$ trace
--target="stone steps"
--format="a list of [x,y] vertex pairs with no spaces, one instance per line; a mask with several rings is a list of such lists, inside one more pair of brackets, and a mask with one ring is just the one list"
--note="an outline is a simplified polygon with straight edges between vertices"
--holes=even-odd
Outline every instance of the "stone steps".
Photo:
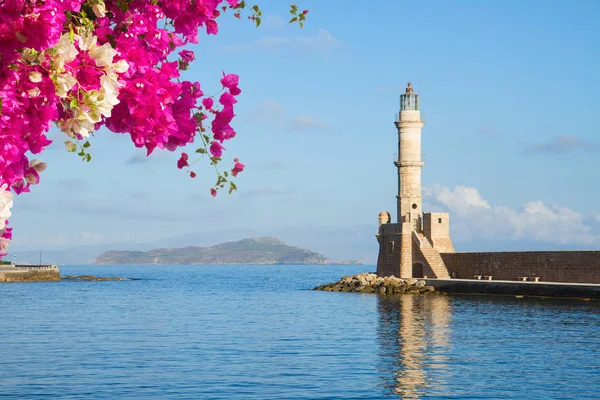
[[435,278],[440,279],[449,279],[450,277],[447,269],[445,265],[441,256],[437,250],[433,248],[426,237],[421,233],[415,233],[417,238],[417,243],[419,243],[419,249],[424,258],[431,269],[435,273]]

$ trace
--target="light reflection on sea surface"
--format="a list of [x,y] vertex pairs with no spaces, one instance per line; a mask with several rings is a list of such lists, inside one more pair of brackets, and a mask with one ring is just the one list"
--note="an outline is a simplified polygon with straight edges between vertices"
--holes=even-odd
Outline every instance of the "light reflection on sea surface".
[[316,292],[307,289],[373,268],[371,266],[85,266],[61,267],[63,275],[97,275],[141,278],[134,281],[35,283],[0,285],[0,399],[15,399],[355,399],[403,398],[408,399],[600,399],[600,302],[591,301],[477,296],[407,295],[388,297],[369,294]]
[[461,398],[600,399],[600,362],[598,358],[600,347],[600,303],[592,301],[533,298],[517,299],[512,297],[490,296],[406,296],[377,297],[379,319],[377,328],[379,347],[378,369],[380,384],[388,395],[392,393],[404,399],[437,398]]

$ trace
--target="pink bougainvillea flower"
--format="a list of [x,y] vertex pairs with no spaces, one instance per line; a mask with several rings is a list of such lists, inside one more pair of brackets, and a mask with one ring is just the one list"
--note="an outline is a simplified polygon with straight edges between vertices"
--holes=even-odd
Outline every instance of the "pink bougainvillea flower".
[[[128,134],[136,148],[145,147],[148,155],[157,148],[173,151],[195,141],[199,134],[205,135],[212,163],[221,158],[224,150],[223,143],[237,135],[231,124],[235,115],[234,108],[240,93],[238,74],[224,74],[220,81],[225,90],[217,98],[204,96],[199,83],[182,80],[179,72],[196,59],[194,52],[181,48],[189,43],[198,43],[200,31],[217,35],[219,28],[216,19],[229,7],[238,19],[241,0],[174,0],[155,2],[132,0],[124,2],[113,0],[49,0],[45,1],[15,0],[0,1],[0,172],[0,192],[4,191],[5,201],[11,195],[30,191],[30,186],[38,183],[46,164],[36,159],[29,161],[29,154],[39,154],[52,142],[45,136],[53,122],[72,138],[82,140],[93,132],[105,127],[116,133]],[[10,227],[0,230],[0,256],[6,252],[12,235]],[[95,18],[82,24],[78,14],[83,5],[91,8]],[[176,164],[179,170],[190,166],[188,154],[182,153]],[[245,168],[236,158],[231,172],[234,177]],[[10,207],[0,207],[0,219],[8,220]],[[214,197],[222,183],[210,190]],[[197,172],[186,170],[193,179]],[[203,107],[211,112],[199,112]],[[69,140],[66,146],[76,145]]]
[[234,166],[231,170],[231,174],[235,177],[239,174],[238,173],[243,171],[245,166],[245,165],[240,163],[236,161]]
[[210,146],[210,153],[211,153],[213,157],[220,158],[222,154],[222,150],[224,150],[224,148],[219,141],[213,141]]
[[212,109],[214,103],[212,98],[210,97],[205,97],[202,101],[202,105],[208,110]]
[[181,156],[177,162],[177,167],[180,169],[185,168],[183,167],[189,166],[187,153],[183,152],[182,152]]
[[189,50],[183,50],[178,53],[180,56],[182,61],[186,63],[189,63],[194,61],[195,59],[195,53]]
[[212,197],[216,197],[217,193],[217,190],[213,188],[212,189],[211,187],[210,192],[212,196]]
[[225,92],[223,93],[222,93],[219,99],[219,103],[226,107],[231,107],[231,109],[236,102],[237,104],[237,101],[234,96],[229,93],[230,92]]
[[235,74],[226,74],[223,70],[223,77],[220,81],[225,88],[229,89],[230,93],[234,96],[238,95],[242,92],[241,91],[238,87],[239,80],[239,76]]

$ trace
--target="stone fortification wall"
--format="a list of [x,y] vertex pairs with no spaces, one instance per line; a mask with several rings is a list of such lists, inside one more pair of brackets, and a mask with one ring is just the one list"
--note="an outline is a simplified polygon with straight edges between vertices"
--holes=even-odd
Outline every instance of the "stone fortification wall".
[[451,253],[455,251],[450,237],[450,230],[449,213],[423,213],[423,233],[433,247],[441,253]]
[[539,281],[554,282],[583,283],[591,283],[600,284],[600,251],[533,251],[529,252],[499,252],[477,253],[441,253],[442,257],[451,277],[459,279],[473,279],[475,275],[492,276],[494,280],[518,280],[522,277],[539,277]]
[[16,282],[39,281],[53,281],[61,279],[58,267],[54,265],[44,265],[40,266],[0,266],[0,283],[5,282]]
[[400,272],[401,237],[401,233],[392,233],[390,234],[378,236],[379,245],[379,251],[377,265],[377,274],[380,276],[399,276]]

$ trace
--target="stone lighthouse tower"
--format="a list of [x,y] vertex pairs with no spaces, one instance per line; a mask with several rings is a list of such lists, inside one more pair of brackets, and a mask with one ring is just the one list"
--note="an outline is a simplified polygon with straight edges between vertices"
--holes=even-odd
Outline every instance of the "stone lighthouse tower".
[[381,276],[393,275],[401,278],[424,277],[448,278],[448,273],[440,253],[455,252],[449,234],[449,217],[447,213],[422,213],[421,172],[424,163],[421,157],[421,133],[424,123],[420,110],[420,100],[409,81],[405,93],[400,96],[400,110],[395,119],[398,136],[398,151],[394,163],[398,171],[397,212],[397,222],[392,224],[390,214],[386,212],[379,213],[379,229],[377,237],[380,246],[378,258],[377,273]]
[[424,124],[420,115],[419,100],[419,95],[415,94],[409,81],[405,93],[400,96],[400,111],[395,122],[398,132],[398,156],[394,163],[398,169],[397,220],[399,224],[410,221],[412,229],[417,232],[421,230],[422,197],[421,192],[421,169],[424,164],[421,158],[421,131]]

